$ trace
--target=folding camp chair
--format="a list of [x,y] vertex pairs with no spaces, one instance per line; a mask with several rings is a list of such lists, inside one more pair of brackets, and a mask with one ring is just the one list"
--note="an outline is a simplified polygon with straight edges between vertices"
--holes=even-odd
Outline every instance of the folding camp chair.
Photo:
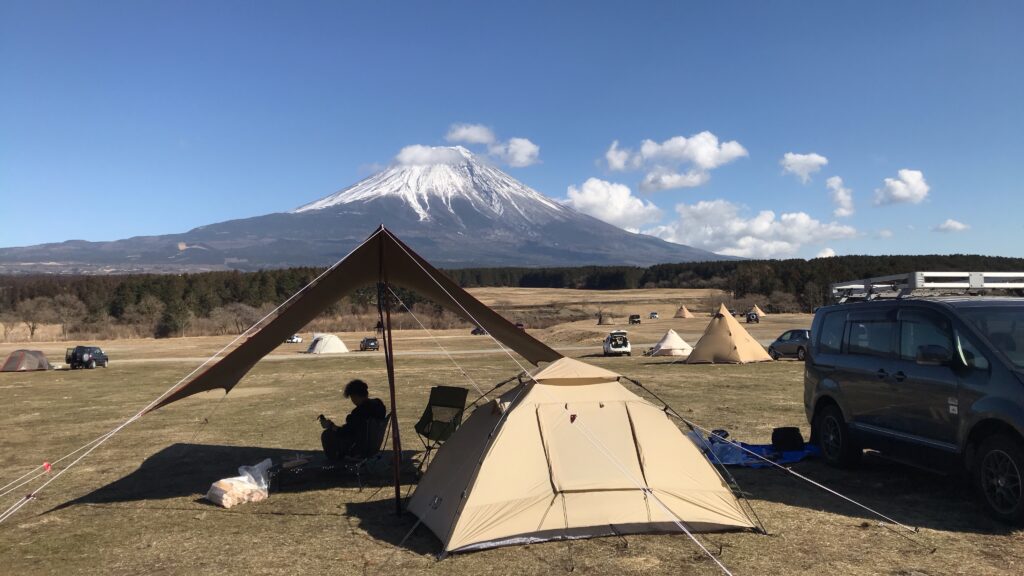
[[444,442],[457,430],[461,423],[469,390],[461,387],[439,386],[431,387],[428,403],[423,414],[414,427],[425,449],[424,456],[420,463],[416,473],[420,473],[430,457],[432,451],[436,449]]
[[362,477],[363,472],[369,470],[369,465],[373,462],[379,460],[392,420],[391,415],[387,414],[383,420],[368,420],[366,424],[365,442],[361,445],[366,448],[361,452],[347,457],[341,463],[343,469],[347,472],[355,475],[360,492],[363,488]]

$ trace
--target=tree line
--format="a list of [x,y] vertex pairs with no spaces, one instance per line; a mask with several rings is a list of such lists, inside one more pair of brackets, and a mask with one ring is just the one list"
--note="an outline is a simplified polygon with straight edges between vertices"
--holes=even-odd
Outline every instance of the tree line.
[[[22,326],[32,338],[40,325],[59,325],[63,336],[75,328],[89,333],[117,328],[117,336],[175,336],[188,333],[190,326],[202,332],[239,332],[320,275],[324,268],[305,267],[247,272],[214,272],[172,275],[149,274],[94,276],[28,275],[0,277],[0,319],[5,339],[10,331]],[[828,284],[844,280],[922,270],[1024,271],[1024,259],[960,254],[908,256],[844,256],[806,260],[742,260],[662,264],[645,268],[628,266],[595,266],[552,268],[470,268],[444,271],[463,287],[534,287],[602,290],[644,288],[708,288],[725,290],[737,299],[754,298],[769,308],[768,312],[809,311],[829,301]],[[369,285],[335,304],[326,315],[371,317],[376,305],[376,288]],[[441,308],[407,291],[398,291],[402,301],[439,317]]]

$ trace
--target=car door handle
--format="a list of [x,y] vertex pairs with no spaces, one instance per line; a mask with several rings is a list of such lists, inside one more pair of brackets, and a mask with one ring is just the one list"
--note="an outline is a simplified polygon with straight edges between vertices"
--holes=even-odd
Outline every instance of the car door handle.
[[906,379],[906,375],[903,371],[899,371],[894,374],[894,378],[896,382],[902,382]]
[[879,369],[876,373],[877,378],[880,379],[884,379],[888,377],[888,373],[887,371],[883,369]]

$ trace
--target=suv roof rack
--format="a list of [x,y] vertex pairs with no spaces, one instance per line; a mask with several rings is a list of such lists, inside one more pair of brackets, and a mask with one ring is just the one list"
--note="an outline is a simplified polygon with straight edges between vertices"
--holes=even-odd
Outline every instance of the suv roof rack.
[[876,277],[830,284],[832,299],[839,304],[852,300],[871,300],[881,297],[894,297],[899,298],[917,295],[961,294],[989,290],[1024,289],[1024,272],[912,272],[903,274]]

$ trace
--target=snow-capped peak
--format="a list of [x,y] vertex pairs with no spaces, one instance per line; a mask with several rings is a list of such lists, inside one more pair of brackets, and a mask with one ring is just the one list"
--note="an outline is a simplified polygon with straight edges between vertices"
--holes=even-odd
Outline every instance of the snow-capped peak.
[[477,159],[473,153],[462,146],[438,147],[414,145],[402,149],[390,167],[338,192],[295,209],[294,214],[355,203],[364,203],[387,197],[400,198],[415,212],[421,221],[433,220],[431,210],[444,210],[459,218],[455,208],[457,201],[465,201],[477,212],[489,218],[519,216],[529,221],[541,216],[546,219],[563,217],[569,209],[530,188],[498,169]]

